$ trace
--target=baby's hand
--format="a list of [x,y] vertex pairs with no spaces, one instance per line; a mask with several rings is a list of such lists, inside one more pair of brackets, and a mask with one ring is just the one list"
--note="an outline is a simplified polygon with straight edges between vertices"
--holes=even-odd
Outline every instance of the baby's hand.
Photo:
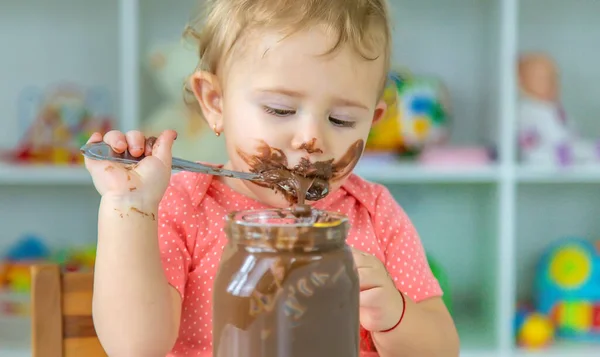
[[147,156],[136,165],[126,165],[109,161],[103,161],[86,158],[85,164],[93,179],[95,187],[102,196],[132,196],[141,197],[147,204],[158,205],[169,183],[171,172],[171,164],[172,158],[171,149],[177,134],[173,131],[165,131],[159,136],[154,145],[146,139],[140,131],[132,131],[125,134],[118,131],[110,131],[103,137],[98,133],[93,133],[88,142],[99,142],[103,140],[112,147],[115,152],[120,154],[128,152],[132,156],[137,158],[143,155]]
[[400,293],[396,288],[384,265],[377,257],[363,252],[356,249],[352,249],[359,276],[360,291],[360,321],[362,326],[367,330],[373,332],[378,332],[387,330],[395,326],[401,317],[404,307],[404,301]]

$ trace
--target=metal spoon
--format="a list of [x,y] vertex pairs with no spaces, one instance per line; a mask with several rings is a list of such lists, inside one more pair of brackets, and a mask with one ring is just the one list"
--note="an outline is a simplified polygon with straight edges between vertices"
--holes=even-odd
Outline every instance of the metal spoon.
[[[210,166],[174,157],[172,159],[172,169],[174,170],[194,172],[240,179],[256,182],[267,183],[276,185],[285,191],[298,197],[296,186],[289,180],[285,180],[277,182],[268,179],[261,174],[235,171]],[[146,156],[134,157],[127,152],[120,154],[114,151],[111,146],[103,142],[89,143],[85,145],[80,149],[82,154],[90,159],[99,160],[105,160],[125,164],[134,165],[140,162]],[[308,189],[306,195],[307,200],[315,201],[324,198],[329,192],[329,188],[327,182],[323,180],[317,179],[311,185]]]

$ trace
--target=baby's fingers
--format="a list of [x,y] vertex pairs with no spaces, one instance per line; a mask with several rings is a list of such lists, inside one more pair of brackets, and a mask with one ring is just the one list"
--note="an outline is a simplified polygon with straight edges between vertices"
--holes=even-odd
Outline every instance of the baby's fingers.
[[91,143],[95,143],[100,142],[104,139],[103,138],[101,134],[97,132],[96,132],[92,134],[87,142],[87,144]]
[[172,163],[172,148],[174,141],[177,137],[177,133],[172,130],[167,130],[162,133],[158,138],[152,149],[152,155],[160,159],[165,165],[165,166],[170,167]]
[[144,135],[139,131],[130,131],[124,136],[126,137],[128,149],[130,154],[134,157],[139,157],[145,153],[145,147],[146,141]]
[[[99,192],[102,192],[103,182],[106,176],[106,172],[112,171],[111,168],[114,168],[112,163],[108,161],[94,159],[88,158],[86,155],[83,160],[88,171],[91,175],[95,185]],[[102,142],[103,138],[102,134],[95,132],[97,133],[92,134],[90,138],[87,143],[95,143]]]
[[107,133],[104,137],[104,142],[111,146],[114,151],[118,153],[122,153],[126,151],[128,147],[127,142],[125,135],[121,132],[116,130],[112,130]]

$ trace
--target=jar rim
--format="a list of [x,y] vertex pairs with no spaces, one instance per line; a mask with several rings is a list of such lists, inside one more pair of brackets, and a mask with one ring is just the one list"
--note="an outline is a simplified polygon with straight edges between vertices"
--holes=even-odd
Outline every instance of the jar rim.
[[313,210],[311,217],[296,217],[292,209],[257,209],[251,210],[234,211],[228,214],[225,221],[225,232],[230,242],[247,246],[264,251],[302,251],[306,252],[327,249],[343,244],[346,240],[349,227],[349,219],[341,213],[317,210]]
[[[309,227],[320,228],[331,228],[342,225],[348,222],[348,217],[340,213],[313,209],[314,214],[310,217],[297,217],[291,208],[280,209],[276,208],[271,208],[267,209],[254,209],[234,211],[227,214],[226,218],[227,224],[233,224],[244,227],[292,228],[305,228]],[[317,217],[326,217],[325,220],[318,221]]]

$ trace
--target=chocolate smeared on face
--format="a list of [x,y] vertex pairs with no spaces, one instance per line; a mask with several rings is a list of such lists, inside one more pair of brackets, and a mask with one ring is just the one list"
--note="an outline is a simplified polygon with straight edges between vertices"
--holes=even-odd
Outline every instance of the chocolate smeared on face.
[[342,157],[338,161],[334,163],[332,168],[333,174],[332,181],[338,181],[349,176],[352,171],[355,167],[359,160],[363,152],[364,148],[364,140],[358,140],[353,143]]
[[[304,199],[313,201],[321,198],[329,193],[329,183],[340,180],[348,176],[356,165],[364,149],[364,140],[357,140],[338,161],[331,160],[312,162],[306,158],[302,158],[296,166],[290,169],[286,155],[279,149],[270,147],[267,143],[261,140],[257,148],[257,153],[253,155],[248,154],[238,149],[238,154],[249,166],[251,172],[261,175],[265,182],[255,182],[261,186],[275,189],[283,194],[290,204],[304,205]],[[313,139],[305,146],[314,147]]]
[[[261,175],[264,182],[255,182],[255,184],[263,187],[277,189],[285,196],[288,201],[292,201],[294,194],[290,192],[295,187],[294,183],[295,181],[293,173],[287,169],[288,162],[286,157],[282,150],[270,147],[266,142],[260,141],[255,155],[250,155],[238,149],[237,153],[249,166],[251,172]],[[290,188],[288,191],[284,189],[286,186]]]
[[316,138],[314,138],[309,141],[301,144],[301,147],[300,145],[299,149],[304,150],[308,153],[310,154],[317,153],[323,153],[323,152],[320,148],[316,147]]

